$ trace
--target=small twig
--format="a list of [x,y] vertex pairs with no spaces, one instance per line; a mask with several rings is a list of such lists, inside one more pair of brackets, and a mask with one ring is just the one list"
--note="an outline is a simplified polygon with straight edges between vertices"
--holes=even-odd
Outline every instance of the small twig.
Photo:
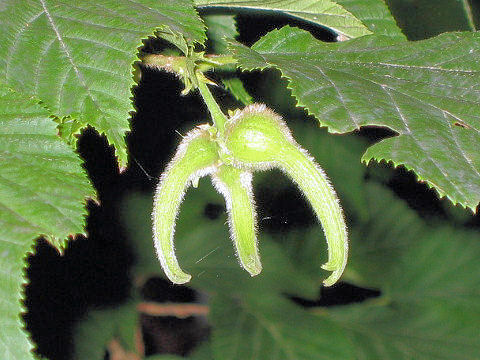
[[194,316],[207,315],[209,311],[209,307],[205,305],[190,303],[164,303],[148,302],[144,302],[137,305],[137,310],[142,313],[147,315],[156,316],[173,316],[179,318],[186,318],[190,316]]
[[137,354],[130,352],[126,351],[121,345],[118,340],[114,339],[113,338],[108,345],[108,350],[110,357],[111,360],[140,360],[140,358]]
[[143,338],[142,330],[140,326],[137,326],[135,333],[135,346],[137,354],[138,354],[142,357],[144,357],[145,353],[145,346]]

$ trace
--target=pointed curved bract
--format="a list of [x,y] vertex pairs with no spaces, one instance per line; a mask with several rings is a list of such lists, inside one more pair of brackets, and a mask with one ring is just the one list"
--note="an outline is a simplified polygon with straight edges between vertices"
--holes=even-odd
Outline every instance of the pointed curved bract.
[[198,179],[214,172],[218,163],[218,153],[215,143],[210,140],[209,125],[203,125],[189,132],[184,138],[180,144],[175,155],[162,175],[154,196],[154,203],[152,215],[154,244],[159,261],[168,278],[174,283],[181,284],[188,282],[192,277],[180,269],[174,250],[174,233],[177,214],[186,190],[191,184],[195,184]]
[[223,195],[225,199],[227,208],[229,228],[231,237],[235,245],[240,262],[243,268],[253,276],[258,275],[262,269],[257,247],[256,228],[256,218],[255,207],[252,188],[252,175],[249,171],[241,170],[227,165],[223,165],[212,175],[212,181],[217,191]]
[[295,182],[301,191],[307,198],[323,228],[328,245],[328,259],[327,263],[323,264],[322,268],[333,273],[324,281],[324,285],[329,286],[335,284],[342,274],[346,266],[348,251],[348,237],[342,209],[335,192],[324,172],[306,151],[293,146],[289,151],[284,151],[279,157],[280,168]]
[[328,245],[328,262],[321,267],[333,272],[323,283],[328,286],[333,285],[340,277],[346,265],[348,249],[348,238],[342,210],[335,192],[322,169],[317,165],[313,159],[293,138],[288,128],[279,115],[260,104],[253,104],[234,114],[226,124],[225,141],[227,149],[236,167],[244,168],[250,170],[264,170],[275,167],[281,169],[296,183],[311,205],[323,227]]

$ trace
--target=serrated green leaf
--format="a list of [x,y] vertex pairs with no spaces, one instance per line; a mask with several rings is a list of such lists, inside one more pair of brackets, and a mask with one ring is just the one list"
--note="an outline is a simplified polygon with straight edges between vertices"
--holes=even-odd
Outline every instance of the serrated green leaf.
[[420,179],[436,189],[441,196],[446,196],[454,203],[459,203],[474,210],[480,200],[480,154],[478,150],[480,127],[480,64],[478,60],[480,48],[480,33],[449,33],[424,41],[391,44],[389,38],[371,36],[335,44],[320,43],[304,30],[285,27],[280,30],[273,31],[258,41],[251,49],[235,43],[231,46],[242,67],[249,70],[270,67],[278,68],[288,80],[299,105],[304,107],[332,132],[344,133],[368,125],[385,126],[397,132],[399,136],[387,139],[370,147],[363,156],[362,161],[386,159],[415,171]]
[[96,196],[82,167],[80,158],[56,134],[55,124],[48,116],[48,112],[34,101],[7,89],[3,84],[0,88],[0,178],[0,266],[2,270],[0,276],[0,315],[3,325],[0,337],[0,358],[8,360],[32,359],[31,346],[23,330],[20,314],[23,310],[20,301],[23,296],[23,286],[25,282],[23,270],[25,257],[31,250],[35,238],[43,235],[60,250],[67,235],[84,232],[85,198]]
[[[25,222],[40,235],[46,235],[57,248],[61,249],[63,241],[68,235],[84,233],[84,217],[86,213],[85,204],[86,198],[96,196],[82,167],[82,162],[78,155],[57,136],[54,122],[49,117],[47,111],[35,102],[3,87],[0,87],[0,134],[2,138],[0,145],[1,173],[0,199],[5,217],[8,212],[18,218],[21,223]],[[16,228],[16,223],[5,222],[2,227]]]
[[274,11],[277,12],[284,12],[294,17],[320,25],[331,29],[346,38],[354,38],[372,33],[362,24],[363,23],[341,6],[330,0],[300,0],[296,1],[282,0],[252,0],[248,1],[240,0],[193,0],[197,7],[216,7],[248,9]]
[[328,319],[319,319],[284,299],[276,296],[247,294],[241,298],[234,299],[223,296],[217,296],[212,299],[210,319],[213,325],[212,344],[214,359],[265,359],[300,360],[323,359],[327,360],[336,359],[353,359],[353,353],[345,336],[338,326]]
[[39,98],[53,114],[61,118],[70,115],[80,121],[84,126],[91,125],[106,136],[110,144],[114,146],[121,167],[127,165],[127,155],[124,137],[129,128],[129,112],[134,110],[131,101],[131,88],[134,84],[132,73],[132,67],[142,40],[155,32],[186,51],[188,42],[203,42],[205,37],[203,24],[188,0],[163,1],[147,0],[138,1],[124,0],[86,0],[76,1],[74,5],[55,0],[28,0],[24,1],[8,0],[2,6],[0,13],[0,30],[2,37],[0,44],[0,78],[15,90]]
[[74,350],[73,359],[77,360],[92,359],[103,359],[109,342],[113,339],[119,341],[126,350],[133,352],[134,348],[135,333],[138,329],[138,313],[136,309],[136,303],[131,301],[114,308],[90,311],[85,318],[81,320],[76,326],[74,333]]
[[84,125],[76,119],[70,117],[66,117],[62,118],[54,117],[54,121],[59,125],[57,127],[58,131],[58,135],[68,144],[75,148],[79,136]]
[[384,0],[334,0],[364,23],[371,32],[378,35],[386,35],[395,40],[401,41],[406,39],[400,28],[398,27],[396,22]]
[[417,0],[414,2],[410,2],[402,0],[389,0],[389,5],[398,23],[402,28],[410,40],[419,40],[428,38],[444,32],[453,31],[475,31],[476,29],[474,18],[473,1],[469,0],[440,0],[433,2],[429,0]]
[[32,351],[34,346],[30,341],[29,336],[24,328],[25,326],[21,318],[24,309],[20,302],[23,297],[23,286],[26,282],[23,269],[25,266],[25,258],[28,252],[32,250],[32,240],[38,235],[35,229],[31,229],[29,223],[25,221],[22,223],[20,218],[14,214],[5,214],[5,210],[1,204],[0,223],[14,223],[18,227],[19,231],[10,233],[8,228],[0,229],[0,249],[1,253],[0,264],[2,271],[0,278],[1,283],[0,290],[0,296],[2,296],[2,301],[0,305],[0,314],[2,318],[2,332],[0,335],[0,355],[2,359],[9,360],[33,360],[34,358]]

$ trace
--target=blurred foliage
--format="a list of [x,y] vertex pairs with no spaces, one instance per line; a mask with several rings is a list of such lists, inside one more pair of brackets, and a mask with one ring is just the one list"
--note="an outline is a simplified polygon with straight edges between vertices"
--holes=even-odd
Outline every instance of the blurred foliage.
[[423,0],[386,0],[389,6],[399,25],[407,36],[409,40],[419,40],[432,37],[444,32],[455,31],[474,31],[478,29],[480,25],[480,6],[477,0],[441,0],[437,1]]

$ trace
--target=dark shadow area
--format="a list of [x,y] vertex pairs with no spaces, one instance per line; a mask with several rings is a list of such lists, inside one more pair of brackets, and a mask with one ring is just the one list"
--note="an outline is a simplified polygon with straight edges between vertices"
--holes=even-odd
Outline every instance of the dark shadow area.
[[317,222],[316,218],[307,201],[302,197],[301,193],[296,186],[292,184],[289,186],[281,189],[263,186],[255,188],[255,193],[260,231],[266,231],[272,233],[285,233],[294,229],[310,227]]
[[[171,316],[159,317],[142,314],[141,319],[142,332],[145,345],[145,351],[146,355],[169,353],[185,355],[194,349],[199,343],[207,338],[209,334],[209,328],[205,317],[191,316],[184,318],[179,318]],[[200,296],[195,291],[185,286],[174,285],[164,279],[156,278],[150,278],[144,285],[142,289],[142,295],[145,301],[154,301],[161,304],[166,303],[191,303],[198,302]]]
[[233,11],[226,8],[216,8],[212,9],[200,9],[200,15],[219,14],[224,14],[235,15],[237,25],[237,29],[240,35],[236,40],[248,46],[250,46],[260,38],[272,30],[279,29],[287,25],[297,27],[310,32],[316,38],[322,41],[333,42],[336,38],[336,34],[327,28],[322,27],[318,25],[280,12],[256,10],[244,10],[240,9]]
[[319,307],[325,307],[347,305],[355,303],[360,303],[370,299],[376,298],[381,296],[381,291],[374,289],[369,289],[360,287],[344,282],[340,282],[330,287],[322,287],[320,291],[320,295],[318,300],[308,300],[297,297],[290,297],[294,302],[306,308]]

